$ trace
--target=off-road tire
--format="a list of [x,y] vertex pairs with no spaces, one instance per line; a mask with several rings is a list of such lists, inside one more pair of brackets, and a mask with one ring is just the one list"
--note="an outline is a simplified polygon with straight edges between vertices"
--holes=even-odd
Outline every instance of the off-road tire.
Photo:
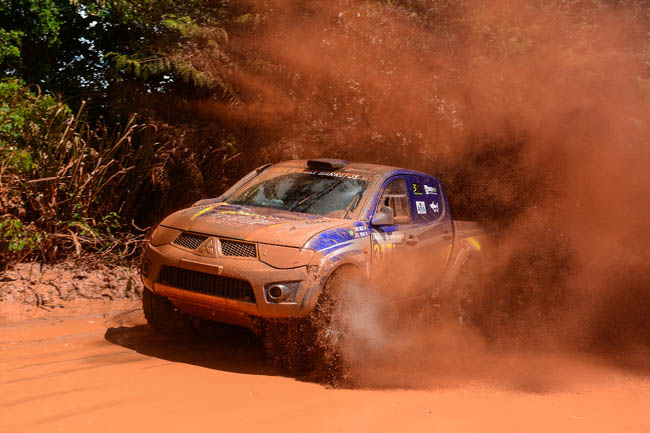
[[475,255],[470,255],[461,266],[454,280],[448,283],[440,300],[442,314],[443,318],[454,321],[463,326],[470,326],[473,321],[473,311],[472,307],[473,301],[479,282],[479,278],[477,270],[478,262],[478,257]]
[[146,288],[142,295],[142,304],[144,315],[151,328],[162,333],[169,334],[177,334],[187,331],[187,324],[184,316],[170,301],[165,298],[155,294]]
[[273,320],[265,323],[262,335],[267,354],[276,368],[298,376],[308,375],[312,379],[332,383],[340,383],[345,380],[346,372],[345,360],[342,351],[342,344],[345,338],[345,310],[341,304],[346,302],[345,293],[349,290],[357,290],[361,279],[357,271],[349,266],[338,270],[328,278],[314,309],[306,319]]
[[303,376],[314,370],[314,362],[318,355],[319,348],[315,344],[316,332],[309,318],[305,319],[269,320],[264,323],[262,338],[267,355],[275,367],[280,370],[295,376]]

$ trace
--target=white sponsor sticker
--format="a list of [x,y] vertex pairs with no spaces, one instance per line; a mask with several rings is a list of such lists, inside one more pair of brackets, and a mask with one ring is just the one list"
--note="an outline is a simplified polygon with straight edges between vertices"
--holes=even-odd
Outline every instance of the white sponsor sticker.
[[416,201],[416,206],[418,215],[419,214],[426,214],[426,206],[424,201]]
[[428,186],[429,185],[424,185],[425,194],[428,195],[437,195],[437,191],[436,187]]
[[431,202],[430,206],[434,213],[438,213],[440,212],[439,208],[439,204],[434,202]]
[[333,177],[343,178],[356,179],[362,179],[361,175],[353,174],[336,172],[326,171],[304,170],[303,173],[308,174],[324,176]]

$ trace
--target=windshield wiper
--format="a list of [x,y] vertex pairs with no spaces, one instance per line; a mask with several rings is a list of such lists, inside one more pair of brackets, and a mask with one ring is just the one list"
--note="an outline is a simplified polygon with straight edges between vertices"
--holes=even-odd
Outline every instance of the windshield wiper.
[[[343,182],[346,178],[342,178],[337,181],[319,193],[320,192],[315,192],[311,194],[293,206],[289,208],[289,211],[293,211],[304,203],[311,199],[314,201],[319,199],[325,195],[330,192]],[[307,207],[306,206],[305,210],[309,208],[311,205]]]
[[360,193],[355,194],[355,195],[348,206],[346,207],[345,211],[346,211],[342,219],[346,219],[350,212],[354,211],[360,202],[362,196],[363,190],[362,190],[358,192]]

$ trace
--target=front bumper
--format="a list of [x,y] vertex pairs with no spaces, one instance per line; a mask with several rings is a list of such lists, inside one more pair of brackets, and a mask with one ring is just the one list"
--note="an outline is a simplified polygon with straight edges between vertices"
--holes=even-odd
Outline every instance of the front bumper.
[[[144,260],[148,262],[147,272],[142,274],[143,282],[147,289],[167,298],[182,311],[191,315],[247,327],[251,327],[251,317],[259,317],[268,319],[279,318],[304,317],[309,314],[310,299],[317,295],[320,280],[307,269],[317,269],[317,266],[304,266],[292,269],[276,269],[256,259],[245,259],[222,257],[203,257],[178,248],[170,244],[155,247],[149,244],[146,248]],[[248,302],[195,292],[162,284],[159,277],[163,266],[171,266],[188,270],[247,281],[251,284],[256,302]],[[267,300],[264,291],[265,285],[277,282],[299,282],[295,301],[290,303],[272,303]]]

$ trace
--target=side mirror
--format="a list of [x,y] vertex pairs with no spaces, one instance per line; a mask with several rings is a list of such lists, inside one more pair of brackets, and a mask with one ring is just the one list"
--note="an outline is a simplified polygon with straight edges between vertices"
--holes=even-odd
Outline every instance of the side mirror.
[[382,206],[379,213],[375,214],[372,219],[371,225],[376,227],[385,226],[390,226],[395,224],[394,217],[394,213],[391,207],[386,206]]

